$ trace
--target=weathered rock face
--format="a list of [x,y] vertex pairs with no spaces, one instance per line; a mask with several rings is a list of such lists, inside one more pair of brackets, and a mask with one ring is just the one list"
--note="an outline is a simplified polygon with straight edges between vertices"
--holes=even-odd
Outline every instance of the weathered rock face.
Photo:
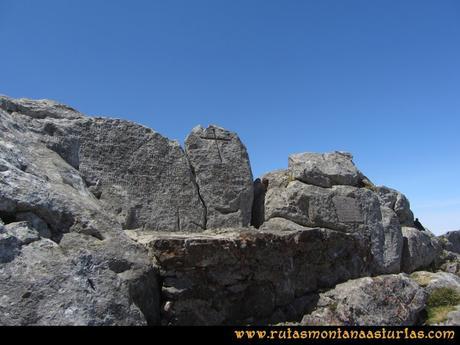
[[[121,324],[125,325],[154,324],[159,322],[159,290],[156,271],[149,261],[144,249],[131,241],[123,233],[120,225],[104,212],[98,201],[88,190],[78,171],[61,158],[57,153],[46,147],[34,132],[21,124],[29,115],[11,114],[0,109],[0,216],[1,220],[0,233],[0,321],[1,325],[87,325]],[[45,102],[29,114],[42,118],[49,104]],[[72,111],[63,108],[65,115]]]
[[380,198],[383,205],[390,208],[397,214],[399,221],[401,225],[410,227],[414,225],[414,217],[412,212],[410,209],[410,205],[408,199],[401,193],[393,189],[387,187],[381,186],[383,187],[375,187],[376,192]]
[[421,231],[415,228],[407,227],[403,227],[402,231],[404,238],[404,246],[402,262],[402,271],[409,273],[421,269],[428,268],[435,263],[436,258],[441,254],[441,247],[436,237],[428,231]]
[[227,227],[244,227],[250,225],[253,196],[253,180],[248,155],[245,147],[236,134],[216,126],[205,128],[199,126],[194,128],[185,141],[185,149],[196,178],[201,198],[206,209],[207,229]]
[[47,101],[31,101],[0,98],[0,106],[14,113],[14,122],[33,132],[38,140],[54,151],[77,171],[77,182],[72,175],[64,177],[71,183],[79,183],[84,186],[99,200],[104,209],[115,215],[116,219],[126,229],[141,228],[174,231],[187,231],[204,229],[206,221],[206,212],[199,196],[197,187],[185,153],[177,142],[170,141],[152,130],[130,122],[121,120],[85,117],[70,108]]
[[460,230],[456,231],[450,231],[443,235],[439,237],[440,241],[441,244],[444,249],[455,253],[460,254]]
[[159,298],[157,277],[154,269],[148,269],[148,264],[140,265],[137,257],[125,258],[120,254],[120,250],[128,250],[131,256],[139,255],[134,248],[115,246],[112,241],[98,244],[91,237],[75,233],[65,234],[60,244],[39,236],[38,231],[23,223],[7,224],[6,232],[0,234],[0,244],[7,240],[9,252],[0,254],[0,286],[2,293],[0,300],[0,325],[138,325],[155,324],[159,322],[158,305]]
[[357,236],[327,229],[308,229],[291,222],[280,219],[282,229],[260,231],[236,229],[218,232],[206,232],[202,234],[173,234],[157,233],[139,234],[133,231],[130,235],[149,248],[151,256],[159,267],[163,282],[163,313],[162,320],[163,324],[188,325],[207,325],[253,323],[259,323],[265,320],[285,320],[299,318],[303,310],[295,312],[295,306],[308,298],[308,294],[320,288],[330,287],[338,282],[361,276],[367,275],[365,257],[368,251]]
[[289,170],[294,178],[307,184],[328,188],[334,185],[342,185],[359,186],[362,180],[363,176],[356,167],[352,161],[352,155],[345,152],[335,152],[326,154],[308,153],[293,154],[289,156]]
[[[322,227],[346,233],[358,233],[368,244],[372,258],[373,272],[377,274],[388,273],[398,273],[400,269],[402,246],[402,235],[398,217],[394,211],[382,203],[378,195],[370,189],[344,185],[336,185],[326,188],[304,183],[298,180],[293,179],[293,173],[290,169],[271,173],[264,176],[269,182],[269,187],[265,197],[265,221],[275,218],[283,218],[307,227]],[[340,153],[339,165],[343,157]],[[310,165],[314,171],[314,165]]]
[[460,276],[460,254],[444,250],[442,250],[440,255],[437,259],[435,264],[437,269]]
[[302,319],[302,325],[358,325],[362,326],[369,325],[387,325],[391,326],[414,325],[421,321],[421,313],[425,307],[426,293],[419,285],[404,274],[397,275],[386,275],[372,278],[368,277],[350,281],[336,286],[333,290],[321,294],[315,310]]
[[126,121],[102,119],[95,119],[86,124],[86,128],[81,132],[80,159],[79,170],[94,194],[102,201],[106,208],[115,213],[125,229],[141,228],[174,231],[187,231],[203,229],[205,225],[205,210],[200,200],[197,188],[185,154],[177,142],[172,142],[152,130]]

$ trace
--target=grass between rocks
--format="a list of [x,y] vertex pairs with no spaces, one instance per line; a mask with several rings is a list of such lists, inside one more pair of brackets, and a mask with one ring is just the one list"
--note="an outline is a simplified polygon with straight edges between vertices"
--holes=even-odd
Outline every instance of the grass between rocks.
[[426,324],[430,325],[435,324],[439,324],[447,319],[447,314],[455,309],[458,304],[460,304],[460,293],[454,289],[445,287],[440,287],[442,288],[435,289],[430,295],[427,301],[426,309],[427,313],[427,317]]
[[416,283],[422,287],[426,287],[432,280],[432,278],[430,274],[425,272],[415,272],[410,275],[410,276]]

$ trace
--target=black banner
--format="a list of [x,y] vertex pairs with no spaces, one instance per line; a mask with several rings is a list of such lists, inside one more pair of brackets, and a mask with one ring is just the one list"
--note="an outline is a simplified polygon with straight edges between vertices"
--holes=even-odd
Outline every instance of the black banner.
[[344,326],[312,327],[284,326],[263,327],[253,326],[235,326],[185,327],[176,326],[172,327],[30,327],[0,327],[1,336],[11,336],[16,341],[23,337],[27,339],[41,338],[47,341],[70,341],[83,342],[113,339],[120,342],[152,344],[245,344],[342,344],[371,342],[380,344],[401,343],[426,344],[431,343],[454,344],[458,343],[458,334],[460,327],[403,327],[378,326],[374,327],[348,327]]

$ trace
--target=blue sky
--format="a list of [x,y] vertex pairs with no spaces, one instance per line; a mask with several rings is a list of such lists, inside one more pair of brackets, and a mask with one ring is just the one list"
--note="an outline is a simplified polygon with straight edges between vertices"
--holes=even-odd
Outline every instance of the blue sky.
[[460,228],[460,143],[458,136],[460,129],[460,2],[456,0],[315,1],[301,0],[172,0],[162,1],[40,0],[0,0],[0,93],[14,97],[49,98],[68,104],[87,114],[106,115],[132,120],[151,127],[169,138],[182,141],[194,125],[216,124],[237,132],[247,146],[255,177],[271,170],[286,167],[288,154],[306,151],[321,152],[344,150],[354,154],[356,164],[371,180],[400,190],[408,196],[417,217],[436,234]]

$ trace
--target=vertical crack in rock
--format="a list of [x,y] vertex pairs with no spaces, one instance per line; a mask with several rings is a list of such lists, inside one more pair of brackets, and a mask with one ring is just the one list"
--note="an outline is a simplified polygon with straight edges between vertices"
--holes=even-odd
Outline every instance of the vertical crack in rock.
[[200,191],[200,195],[207,208],[206,229],[249,226],[251,219],[251,214],[253,198],[253,184],[252,173],[246,148],[236,133],[214,125],[210,125],[206,129],[200,126],[194,127],[185,140],[185,150],[190,163],[194,171],[195,179]]
[[184,149],[185,156],[188,162],[193,179],[194,184],[195,184],[199,200],[203,206],[204,213],[203,216],[202,224],[199,224],[193,223],[198,226],[203,230],[207,230],[207,217],[208,211],[207,206],[200,192],[200,187],[198,183],[197,178],[194,167],[193,166],[190,161],[190,158],[186,149]]

